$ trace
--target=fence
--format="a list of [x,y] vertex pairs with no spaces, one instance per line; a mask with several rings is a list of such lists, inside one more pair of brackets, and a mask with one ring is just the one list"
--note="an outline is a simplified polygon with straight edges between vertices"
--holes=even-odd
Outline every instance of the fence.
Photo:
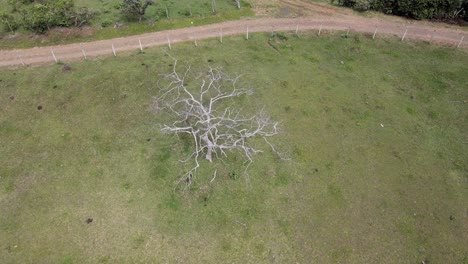
[[100,56],[117,56],[122,51],[141,50],[148,47],[166,45],[171,49],[173,43],[184,42],[193,42],[196,47],[198,39],[217,38],[222,42],[223,36],[245,34],[245,38],[249,40],[249,33],[256,32],[290,31],[298,33],[305,30],[315,30],[318,36],[329,30],[338,30],[348,33],[352,31],[366,33],[374,39],[382,35],[398,37],[402,41],[413,39],[427,41],[433,43],[442,43],[457,48],[468,47],[468,41],[464,41],[466,32],[444,28],[436,28],[422,26],[406,25],[387,23],[365,24],[353,21],[341,20],[297,19],[257,19],[255,20],[248,20],[232,21],[223,23],[158,32],[93,42],[18,50],[0,50],[0,67],[33,65],[54,63]]

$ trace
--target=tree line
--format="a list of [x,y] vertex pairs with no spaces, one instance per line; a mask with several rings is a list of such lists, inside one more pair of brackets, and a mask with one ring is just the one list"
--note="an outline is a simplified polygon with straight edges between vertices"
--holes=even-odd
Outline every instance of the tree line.
[[468,21],[468,0],[331,0],[331,2],[340,5],[350,7],[359,11],[374,10],[389,14],[408,17],[416,19],[457,19],[461,18]]

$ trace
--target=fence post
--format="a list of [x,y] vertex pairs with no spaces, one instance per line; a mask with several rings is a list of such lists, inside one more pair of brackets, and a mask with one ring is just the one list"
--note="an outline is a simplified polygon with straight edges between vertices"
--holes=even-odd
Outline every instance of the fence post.
[[321,34],[322,28],[322,24],[321,24],[319,29],[318,36],[322,35]]
[[464,36],[462,36],[457,46],[458,49],[461,45],[464,39]]
[[165,8],[166,12],[166,16],[168,20],[169,18],[169,12],[166,4]]
[[143,52],[143,47],[142,46],[141,39],[139,39],[139,43],[140,51]]
[[223,28],[221,28],[220,35],[220,43],[223,43]]
[[198,47],[197,40],[197,38],[196,38],[194,33],[192,33],[192,38],[194,39],[194,43],[195,47]]
[[58,61],[52,48],[51,51],[51,52],[54,59],[57,64],[58,62]]
[[20,61],[23,66],[25,66],[25,64],[21,56],[18,51],[16,51],[17,55],[17,57]]
[[377,27],[376,27],[374,32],[373,35],[372,39],[376,39],[375,38],[377,31]]
[[210,1],[212,2],[212,9],[214,15],[217,11],[216,3],[215,0]]
[[165,36],[167,36],[168,46],[171,51],[171,48],[172,50],[171,45],[170,39],[168,34]]
[[274,32],[274,26],[271,26],[271,35],[273,38]]
[[349,35],[350,29],[350,27],[347,28],[346,37],[350,36]]
[[247,25],[246,32],[246,38],[248,41],[249,37],[249,28]]
[[115,48],[113,42],[112,45],[112,51],[115,58],[116,54]]
[[407,27],[401,39],[401,41],[404,41],[406,35],[408,31],[408,29]]
[[84,59],[87,59],[87,57],[84,49],[81,43],[80,42],[80,46],[82,53],[84,57]]
[[299,26],[297,23],[295,33],[297,37],[298,33]]

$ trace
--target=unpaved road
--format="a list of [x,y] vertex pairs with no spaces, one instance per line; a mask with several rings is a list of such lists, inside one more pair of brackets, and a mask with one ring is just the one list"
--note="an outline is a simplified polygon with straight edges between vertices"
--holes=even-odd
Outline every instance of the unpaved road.
[[[316,6],[304,3],[311,6],[297,8],[304,11],[319,11],[292,18],[261,18],[245,20],[231,21],[222,23],[165,31],[92,42],[63,45],[17,50],[0,50],[0,67],[16,67],[24,65],[30,65],[53,64],[56,60],[64,62],[98,56],[113,56],[115,50],[117,57],[122,51],[140,50],[140,41],[143,48],[190,41],[195,43],[196,39],[218,38],[221,34],[225,35],[245,34],[247,38],[247,32],[293,31],[314,30],[323,32],[327,30],[338,30],[345,31],[349,30],[357,32],[373,34],[377,30],[376,38],[393,35],[401,39],[404,34],[404,41],[413,40],[424,40],[432,43],[448,45],[453,47],[468,48],[468,36],[461,42],[462,37],[468,34],[466,30],[433,23],[395,19],[367,18],[353,15],[349,12],[343,11],[336,12],[329,8]],[[286,3],[293,0],[280,0]],[[295,8],[290,2],[290,7]]]

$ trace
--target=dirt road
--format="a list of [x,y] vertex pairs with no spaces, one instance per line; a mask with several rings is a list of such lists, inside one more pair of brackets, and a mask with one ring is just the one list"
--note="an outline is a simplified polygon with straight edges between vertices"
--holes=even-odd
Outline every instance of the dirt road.
[[464,30],[426,22],[413,21],[409,22],[399,19],[366,18],[345,13],[323,15],[327,10],[320,10],[319,14],[301,16],[294,18],[263,18],[233,21],[215,24],[157,32],[100,41],[26,49],[20,50],[0,50],[0,67],[16,67],[26,65],[33,65],[50,64],[60,61],[64,62],[99,56],[113,56],[114,52],[118,57],[121,52],[135,50],[154,46],[167,45],[180,42],[194,42],[198,39],[218,38],[222,32],[224,36],[228,35],[243,34],[247,37],[248,33],[255,32],[316,30],[317,35],[320,28],[322,33],[328,30],[352,31],[370,34],[369,38],[376,32],[376,38],[393,35],[405,41],[414,39],[428,41],[432,43],[448,45],[453,47],[468,48],[468,32]]

